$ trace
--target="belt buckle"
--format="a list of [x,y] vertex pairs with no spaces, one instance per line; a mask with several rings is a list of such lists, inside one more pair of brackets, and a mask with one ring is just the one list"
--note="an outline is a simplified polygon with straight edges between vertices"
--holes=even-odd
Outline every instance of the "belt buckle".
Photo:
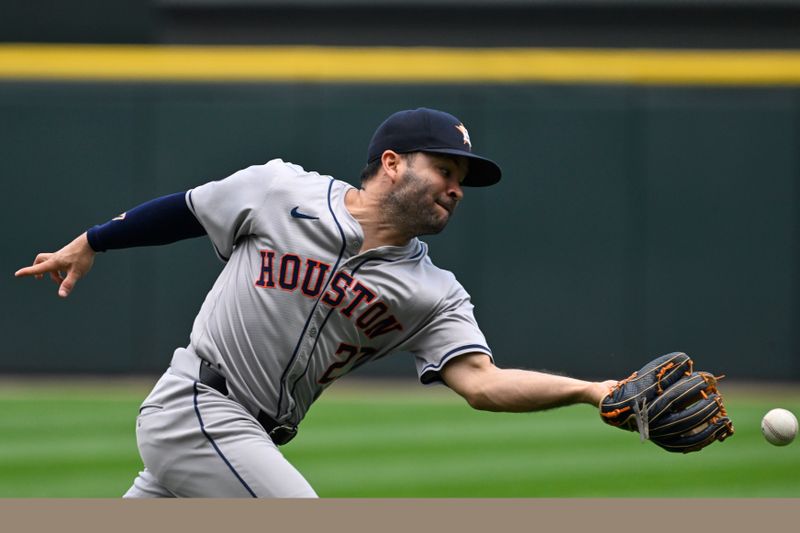
[[289,425],[280,425],[273,428],[269,433],[270,437],[276,445],[282,445],[287,443],[295,437],[297,433],[297,428]]

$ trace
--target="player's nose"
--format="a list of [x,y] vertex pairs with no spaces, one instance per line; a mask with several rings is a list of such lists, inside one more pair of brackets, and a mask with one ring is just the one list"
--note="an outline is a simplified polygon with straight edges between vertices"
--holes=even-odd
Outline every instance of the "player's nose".
[[447,193],[448,197],[449,197],[457,202],[463,198],[464,193],[461,184],[457,182],[450,183]]

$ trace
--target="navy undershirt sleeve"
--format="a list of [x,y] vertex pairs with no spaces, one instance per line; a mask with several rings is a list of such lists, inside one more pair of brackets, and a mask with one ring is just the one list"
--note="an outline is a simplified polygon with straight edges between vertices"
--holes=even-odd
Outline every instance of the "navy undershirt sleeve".
[[94,226],[87,231],[88,243],[94,251],[99,252],[114,249],[167,244],[181,240],[205,235],[206,231],[188,207],[185,200],[185,191],[150,200],[103,224]]

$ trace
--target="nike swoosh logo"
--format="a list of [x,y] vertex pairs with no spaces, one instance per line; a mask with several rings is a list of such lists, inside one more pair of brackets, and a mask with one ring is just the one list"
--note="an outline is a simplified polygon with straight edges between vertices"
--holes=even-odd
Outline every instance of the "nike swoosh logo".
[[291,211],[290,213],[292,217],[302,219],[318,220],[320,218],[319,217],[306,214],[302,213],[298,211],[299,206],[295,206]]

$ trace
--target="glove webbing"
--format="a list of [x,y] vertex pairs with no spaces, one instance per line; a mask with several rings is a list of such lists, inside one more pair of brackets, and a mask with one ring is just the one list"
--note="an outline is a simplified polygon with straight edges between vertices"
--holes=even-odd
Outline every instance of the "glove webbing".
[[[727,411],[724,405],[722,396],[716,386],[717,382],[726,377],[725,375],[716,376],[712,375],[704,375],[703,378],[709,385],[708,389],[711,393],[716,394],[715,401],[719,407],[719,414],[723,417],[728,417]],[[725,423],[725,425],[732,435],[733,429],[732,423],[729,421]],[[706,391],[700,391],[704,399],[708,398]],[[719,418],[715,417],[711,419],[711,423],[716,423]]]

